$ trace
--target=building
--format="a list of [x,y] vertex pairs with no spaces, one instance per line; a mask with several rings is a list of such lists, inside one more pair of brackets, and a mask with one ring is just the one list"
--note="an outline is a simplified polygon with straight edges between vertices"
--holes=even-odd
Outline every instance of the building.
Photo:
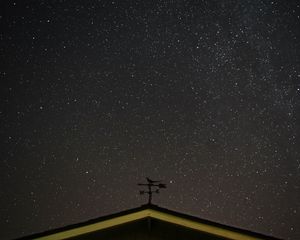
[[138,239],[165,239],[181,239],[198,240],[202,239],[209,240],[227,239],[244,240],[256,240],[260,239],[269,240],[275,240],[275,238],[256,233],[249,231],[227,226],[195,217],[170,210],[151,204],[147,204],[140,207],[102,217],[85,222],[41,233],[36,234],[19,239],[22,240],[28,239],[51,240],[65,239],[76,240],[93,240],[106,239],[110,240],[123,239],[129,239],[133,240]]

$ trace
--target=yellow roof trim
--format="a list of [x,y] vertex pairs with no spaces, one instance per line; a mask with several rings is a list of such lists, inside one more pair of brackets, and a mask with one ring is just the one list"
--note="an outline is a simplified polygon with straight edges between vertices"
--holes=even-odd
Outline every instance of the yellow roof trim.
[[151,211],[151,212],[150,216],[157,219],[175,224],[189,228],[203,232],[234,240],[259,240],[260,238],[253,237],[248,235],[236,232],[218,227],[206,224],[201,223],[184,218],[161,212],[154,210],[148,210]]
[[79,227],[74,229],[66,230],[62,232],[56,233],[46,236],[38,238],[35,239],[38,240],[60,240],[69,238],[96,231],[104,229],[118,225],[144,218],[148,216],[149,216],[149,210],[143,210],[138,212],[129,214],[122,216],[116,217],[111,219],[105,220],[85,226]]
[[59,240],[66,239],[88,233],[100,230],[126,223],[141,219],[143,218],[150,217],[164,221],[182,226],[203,232],[214,235],[234,240],[258,240],[262,238],[253,237],[246,234],[236,232],[207,224],[201,223],[181,217],[175,216],[171,214],[158,211],[158,210],[149,209],[145,209],[134,213],[127,214],[123,216],[114,217],[114,218],[101,221],[97,223],[93,223],[86,226],[79,227],[72,229],[37,238],[34,239],[39,240]]

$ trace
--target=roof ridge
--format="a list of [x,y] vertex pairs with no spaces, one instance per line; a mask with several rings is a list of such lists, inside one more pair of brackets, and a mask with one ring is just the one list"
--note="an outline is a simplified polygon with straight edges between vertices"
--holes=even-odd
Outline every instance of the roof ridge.
[[[223,229],[225,231],[246,235],[268,240],[280,240],[277,238],[269,236],[259,233],[248,230],[243,229],[236,227],[226,225],[216,222],[210,220],[202,219],[198,217],[179,212],[172,210],[153,204],[144,204],[138,207],[111,214],[102,216],[79,223],[64,226],[59,228],[53,229],[38,233],[28,236],[18,238],[18,240],[23,240],[36,238],[43,237],[49,235],[56,234],[80,228],[86,228],[89,226],[99,224],[115,219],[120,218],[131,215],[131,216],[135,216],[131,221],[136,220],[139,220],[143,218],[148,217],[156,218],[162,221],[167,221],[166,214],[170,217],[177,218],[178,221],[179,217],[182,221],[187,221],[196,223],[215,228]],[[122,223],[115,224],[115,226],[126,223],[131,222],[124,219]],[[142,212],[147,210],[151,210],[155,212],[148,212],[149,215],[145,215],[145,211],[143,214]],[[175,223],[173,222],[169,221],[169,223]],[[105,229],[110,227],[106,227]]]

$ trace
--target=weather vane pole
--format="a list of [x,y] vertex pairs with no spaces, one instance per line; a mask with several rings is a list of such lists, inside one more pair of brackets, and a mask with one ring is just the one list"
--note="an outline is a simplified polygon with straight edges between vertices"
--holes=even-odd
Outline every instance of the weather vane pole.
[[[154,181],[147,177],[146,178],[146,179],[148,183],[139,183],[136,185],[143,186],[147,186],[148,190],[149,191],[143,191],[145,190],[140,191],[140,195],[147,194],[148,194],[148,204],[151,204],[152,200],[152,193],[159,193],[159,189],[164,188],[166,188],[166,184],[160,183],[162,181]],[[154,188],[156,189],[151,189]]]

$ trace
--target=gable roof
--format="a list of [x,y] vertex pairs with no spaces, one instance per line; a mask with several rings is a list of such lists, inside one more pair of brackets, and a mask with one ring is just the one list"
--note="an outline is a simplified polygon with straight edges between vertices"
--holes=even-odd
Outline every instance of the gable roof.
[[228,226],[185,214],[177,212],[151,204],[147,204],[140,207],[105,216],[84,222],[44,232],[21,238],[19,240],[31,239],[48,240],[53,240],[66,239],[79,236],[84,234],[88,234],[96,231],[109,229],[115,227],[125,224],[144,219],[149,218],[155,219],[182,227],[227,239],[242,240],[275,240],[276,238],[253,232],[233,227]]

